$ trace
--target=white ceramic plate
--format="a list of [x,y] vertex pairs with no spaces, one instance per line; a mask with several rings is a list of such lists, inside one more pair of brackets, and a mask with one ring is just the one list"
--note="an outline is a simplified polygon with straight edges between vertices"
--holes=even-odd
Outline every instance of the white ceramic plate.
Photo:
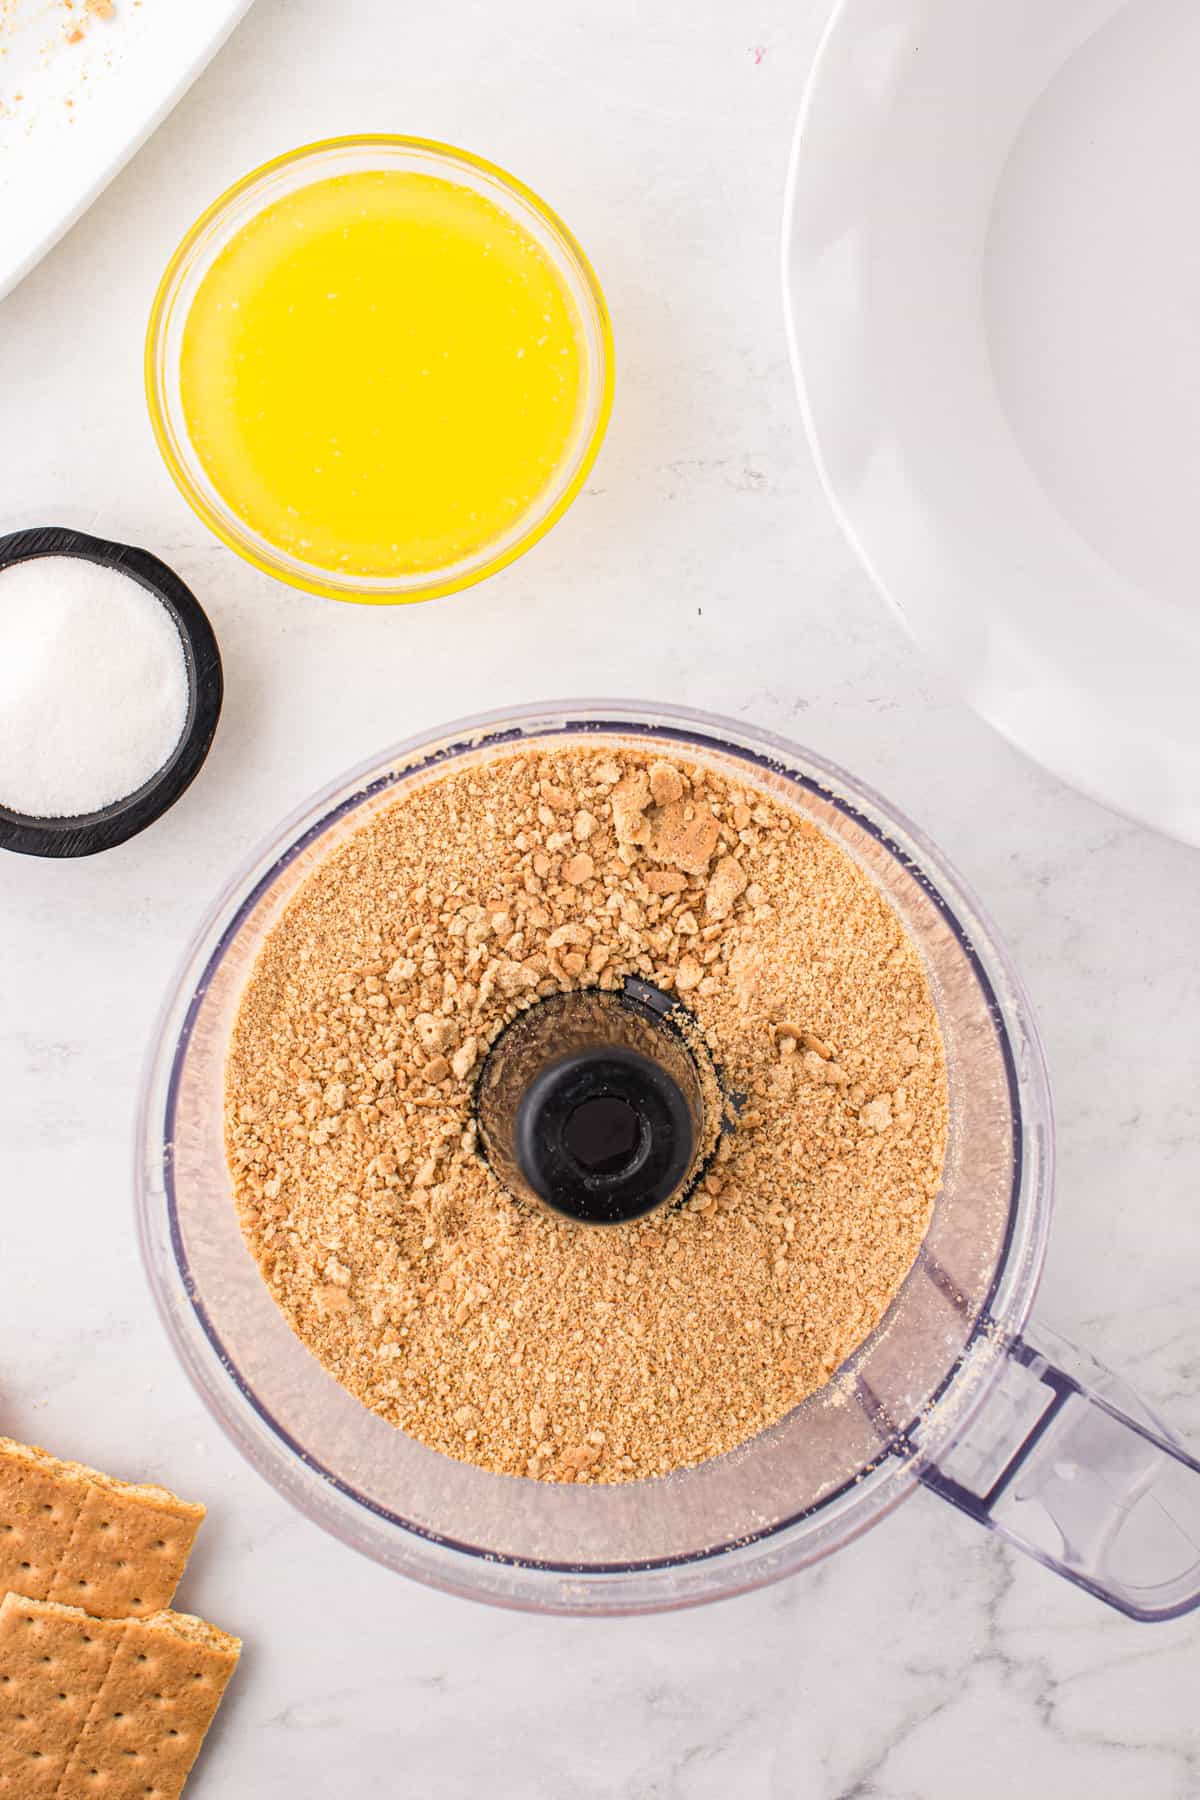
[[78,217],[174,105],[247,10],[251,0],[111,0],[111,15],[103,18],[104,1],[68,0],[0,0],[0,297],[7,293]]
[[1095,798],[1195,845],[1200,843],[1200,4],[1175,0],[841,0],[826,33],[797,128],[785,211],[784,276],[792,357],[810,439],[833,506],[862,561],[920,643],[950,671],[976,709],[1030,755]]

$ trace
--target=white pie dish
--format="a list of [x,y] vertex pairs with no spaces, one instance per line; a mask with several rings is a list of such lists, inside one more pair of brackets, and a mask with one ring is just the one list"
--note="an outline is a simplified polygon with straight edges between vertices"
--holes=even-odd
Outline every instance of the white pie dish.
[[854,549],[918,642],[944,667],[975,709],[1038,762],[1115,810],[1200,845],[1200,554],[1191,529],[1192,494],[1200,471],[1200,334],[1193,329],[1196,253],[1188,221],[1200,135],[1192,77],[1200,51],[1200,12],[1186,0],[1013,0],[839,0],[821,46],[797,127],[785,209],[783,265],[790,348],[807,430],[831,502]]

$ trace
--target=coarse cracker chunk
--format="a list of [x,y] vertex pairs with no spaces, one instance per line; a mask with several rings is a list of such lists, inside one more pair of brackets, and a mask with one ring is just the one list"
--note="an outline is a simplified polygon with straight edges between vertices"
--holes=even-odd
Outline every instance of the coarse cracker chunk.
[[125,1483],[79,1464],[59,1460],[39,1448],[0,1438],[0,1593],[11,1591],[33,1599],[51,1599],[78,1606],[97,1617],[120,1618],[152,1614],[170,1604],[206,1508],[181,1500],[160,1485]]
[[6,1800],[79,1800],[102,1793],[107,1800],[177,1800],[240,1655],[240,1641],[193,1617],[164,1610],[144,1619],[95,1619],[76,1608],[9,1593],[0,1606],[0,1792]]

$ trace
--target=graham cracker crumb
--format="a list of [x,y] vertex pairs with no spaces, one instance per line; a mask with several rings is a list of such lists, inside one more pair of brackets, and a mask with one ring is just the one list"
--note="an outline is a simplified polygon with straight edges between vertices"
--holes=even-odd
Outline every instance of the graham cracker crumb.
[[[723,1453],[760,1432],[820,1386],[877,1325],[916,1256],[939,1185],[946,1137],[946,1075],[936,1016],[920,958],[887,901],[843,850],[773,794],[682,756],[665,763],[629,747],[552,746],[455,766],[389,805],[308,875],[264,945],[242,999],[227,1062],[226,1146],[243,1229],[273,1295],[302,1341],[362,1403],[433,1448],[501,1473],[581,1483],[643,1479]],[[742,1110],[701,1187],[682,1205],[626,1226],[590,1230],[513,1200],[477,1152],[471,1080],[493,1039],[527,1004],[590,984],[616,990],[631,975],[683,996]],[[587,851],[548,848],[563,833]]]

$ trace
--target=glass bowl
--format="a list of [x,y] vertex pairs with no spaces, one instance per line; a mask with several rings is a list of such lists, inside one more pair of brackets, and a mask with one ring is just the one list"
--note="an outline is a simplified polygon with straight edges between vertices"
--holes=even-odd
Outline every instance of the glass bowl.
[[[614,377],[613,337],[603,294],[585,254],[561,219],[530,189],[498,167],[464,151],[433,141],[402,136],[370,135],[324,140],[286,153],[244,176],[207,208],[180,243],[164,273],[151,310],[145,349],[145,385],[152,427],[169,472],[194,511],[225,544],[261,570],[299,588],[340,600],[373,603],[414,602],[457,592],[508,565],[545,535],[578,494],[598,453],[611,411]],[[264,206],[326,177],[382,170],[422,173],[467,186],[499,207],[537,242],[564,284],[578,319],[583,353],[583,399],[573,436],[551,482],[507,532],[457,562],[425,572],[371,576],[326,569],[280,549],[238,517],[212,483],[189,437],[181,399],[181,350],[187,315],[202,281],[225,246]]]
[[[338,779],[300,808],[248,859],[210,909],[187,953],[162,1013],[141,1093],[136,1173],[139,1235],[152,1289],[177,1356],[221,1427],[261,1474],[318,1524],[383,1565],[458,1594],[541,1611],[615,1614],[681,1606],[736,1593],[794,1571],[845,1545],[923,1484],[1061,1573],[1138,1618],[1167,1618],[1200,1602],[1200,1468],[1120,1385],[1093,1365],[1069,1374],[1070,1352],[1044,1329],[1025,1334],[1051,1218],[1053,1143],[1050,1094],[1038,1036],[1017,975],[974,896],[930,842],[883,800],[839,769],[761,729],[658,705],[593,701],[478,716],[399,745]],[[927,969],[946,1049],[951,1126],[942,1188],[918,1259],[881,1324],[824,1388],[738,1450],[662,1478],[605,1486],[563,1485],[493,1474],[420,1445],[351,1397],[291,1333],[241,1236],[224,1154],[223,1070],[230,1031],[249,968],[289,898],[329,851],[408,789],[518,747],[571,741],[674,749],[762,791],[816,825],[852,856],[899,914]]]

